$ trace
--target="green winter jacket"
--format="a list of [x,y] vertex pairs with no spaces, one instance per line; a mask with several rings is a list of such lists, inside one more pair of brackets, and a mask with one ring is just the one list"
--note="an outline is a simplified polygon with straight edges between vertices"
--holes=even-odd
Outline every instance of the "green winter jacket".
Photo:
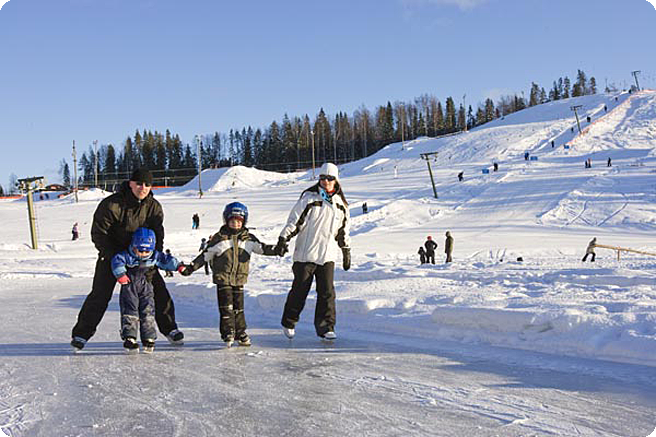
[[274,245],[263,244],[244,227],[235,233],[227,225],[223,225],[217,234],[213,235],[206,247],[192,262],[191,267],[192,271],[198,270],[208,261],[213,273],[213,282],[220,285],[241,286],[246,284],[249,272],[249,263],[252,252],[269,256],[275,256]]

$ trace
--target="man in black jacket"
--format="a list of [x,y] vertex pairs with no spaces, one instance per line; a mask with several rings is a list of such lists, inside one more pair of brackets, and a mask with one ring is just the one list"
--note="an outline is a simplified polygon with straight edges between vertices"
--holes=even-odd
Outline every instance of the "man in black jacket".
[[[98,252],[91,293],[87,297],[78,315],[77,322],[73,328],[71,346],[80,351],[89,339],[94,335],[111,299],[116,282],[111,270],[111,259],[113,255],[128,248],[132,234],[138,227],[145,227],[154,230],[156,237],[156,250],[162,251],[164,235],[162,207],[151,193],[152,175],[147,169],[137,169],[133,173],[129,181],[125,181],[117,192],[101,201],[94,214],[91,232],[91,238]],[[158,270],[154,268],[151,279],[154,290],[156,322],[160,330],[172,344],[182,345],[184,336],[177,328],[173,301]]]

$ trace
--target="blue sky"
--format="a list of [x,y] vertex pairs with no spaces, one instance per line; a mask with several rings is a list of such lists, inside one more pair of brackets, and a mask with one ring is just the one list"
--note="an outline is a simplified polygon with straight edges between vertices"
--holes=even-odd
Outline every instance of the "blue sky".
[[286,114],[315,116],[322,106],[329,115],[341,110],[350,114],[364,103],[370,110],[389,101],[409,101],[427,92],[443,100],[450,95],[459,103],[465,93],[473,107],[488,97],[529,90],[532,80],[548,90],[558,76],[574,78],[578,68],[595,77],[601,90],[607,81],[621,87],[632,84],[631,70],[640,70],[640,86],[656,89],[656,9],[646,0],[330,0],[245,1],[197,0],[9,0],[0,11],[0,152],[0,184],[7,188],[11,172],[20,177],[45,175],[50,183],[60,180],[56,172],[63,157],[71,163],[72,140],[82,152],[95,140],[120,146],[127,136],[144,129],[177,132],[186,143],[195,135],[249,126],[264,127]]

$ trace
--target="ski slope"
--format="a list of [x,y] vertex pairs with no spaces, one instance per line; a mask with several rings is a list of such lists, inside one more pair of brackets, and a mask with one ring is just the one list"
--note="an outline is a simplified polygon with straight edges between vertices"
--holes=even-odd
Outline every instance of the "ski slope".
[[[69,352],[70,329],[91,284],[95,251],[88,237],[93,211],[106,193],[96,189],[81,194],[77,204],[72,197],[36,201],[40,249],[30,250],[24,200],[0,200],[0,305],[3,323],[0,341],[0,429],[9,436],[178,435],[313,435],[574,436],[646,436],[654,430],[656,399],[656,258],[625,252],[618,262],[615,252],[598,248],[596,263],[581,262],[588,240],[655,253],[656,203],[656,91],[580,97],[532,107],[462,134],[391,144],[374,155],[340,167],[342,184],[351,208],[353,268],[347,272],[336,269],[338,341],[329,346],[315,338],[312,323],[314,299],[312,293],[292,343],[279,334],[279,319],[292,278],[290,258],[254,257],[246,290],[246,314],[253,347],[224,350],[219,335],[215,289],[203,272],[167,280],[187,344],[175,349],[160,338],[154,355],[126,356],[120,347],[118,301],[114,298],[98,330],[81,355]],[[251,230],[264,242],[275,243],[289,211],[303,189],[313,183],[310,171],[282,175],[243,167],[202,171],[202,198],[198,197],[198,178],[180,187],[155,191],[165,210],[166,247],[185,262],[196,256],[199,242],[220,228],[222,206],[235,199],[249,205]],[[437,265],[419,265],[417,250],[429,234],[438,242]],[[444,234],[448,229],[455,238],[454,263],[443,264]],[[438,199],[434,198],[426,163],[419,153],[438,152],[431,163]],[[571,105],[582,105],[579,116],[583,133],[579,135]],[[79,222],[82,239],[69,241],[73,222]],[[200,230],[191,230],[191,215],[201,215]],[[369,212],[362,214],[361,203],[368,202]],[[526,150],[538,160],[524,160]],[[582,165],[590,157],[592,169]]]

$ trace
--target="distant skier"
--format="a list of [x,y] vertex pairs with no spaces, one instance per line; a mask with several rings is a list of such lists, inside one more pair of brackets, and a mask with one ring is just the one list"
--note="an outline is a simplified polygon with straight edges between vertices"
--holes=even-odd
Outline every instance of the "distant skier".
[[195,214],[192,217],[192,229],[198,229],[199,227],[200,219],[197,213],[193,213]]
[[612,167],[611,159],[610,156],[607,160],[607,167]]
[[589,255],[593,255],[590,261],[593,262],[595,261],[596,255],[594,251],[594,249],[596,246],[596,237],[589,242],[589,243],[587,247],[586,252],[582,260],[584,263]]
[[417,253],[419,254],[420,258],[420,262],[421,264],[425,264],[427,261],[426,256],[426,252],[423,246],[420,246],[418,251]]
[[524,158],[527,162],[529,159],[529,155],[530,155],[528,151],[526,153],[525,151]]
[[79,237],[79,233],[78,224],[77,222],[73,224],[72,231],[72,240],[74,241],[78,239]]
[[363,214],[367,214],[368,210],[368,206],[366,202],[363,202],[362,207],[362,212]]
[[445,243],[446,263],[452,262],[453,241],[453,237],[451,236],[450,231],[447,231],[445,235],[446,237]]
[[438,245],[433,241],[431,236],[428,236],[426,241],[424,244],[424,246],[426,250],[426,262],[429,263],[435,264],[435,249],[436,249]]
[[493,170],[494,172],[498,171],[499,165],[498,167],[498,163],[494,162],[493,165]]
[[553,139],[551,142],[551,147],[554,148],[555,146],[555,142]]
[[464,171],[462,171],[458,173],[458,177],[457,175],[459,181],[462,182],[464,178]]

